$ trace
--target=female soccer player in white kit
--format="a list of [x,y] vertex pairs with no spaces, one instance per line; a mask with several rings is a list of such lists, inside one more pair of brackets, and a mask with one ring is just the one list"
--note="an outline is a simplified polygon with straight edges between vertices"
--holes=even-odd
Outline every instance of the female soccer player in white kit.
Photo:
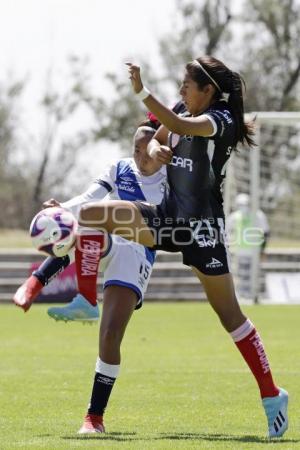
[[[152,159],[147,156],[146,147],[155,130],[149,127],[144,126],[138,128],[134,138],[134,157],[121,159],[109,165],[106,169],[85,193],[59,205],[69,210],[77,217],[82,204],[106,197],[110,200],[137,200],[157,204],[161,201],[165,183],[165,169],[160,167],[160,164],[154,164]],[[123,238],[117,236],[105,235],[105,242],[100,246],[105,248],[101,254],[100,271],[104,273],[104,289],[111,285],[127,287],[133,290],[138,297],[137,309],[140,307],[148,284],[155,256],[155,252],[139,244],[133,245]],[[76,256],[78,283],[80,292],[71,303],[64,307],[51,308],[47,311],[51,317],[60,320],[90,320],[98,318],[98,308],[96,300],[96,280],[98,269],[91,272],[91,264],[87,265],[84,260],[85,249],[83,242],[80,252]],[[83,234],[82,238],[93,249],[97,248],[97,235],[95,234],[89,239],[85,236],[91,234],[91,230],[87,229]],[[54,201],[48,201],[45,205],[54,206],[60,204]],[[89,258],[93,264],[95,255]],[[98,235],[101,240],[103,235]],[[89,304],[83,297],[89,300]]]
[[[116,236],[108,236],[105,253],[102,257],[100,267],[104,274],[103,304],[100,329],[100,341],[99,356],[96,362],[96,370],[90,404],[83,425],[78,432],[82,434],[100,432],[104,432],[103,416],[114,382],[118,375],[120,366],[120,347],[127,325],[134,310],[142,306],[142,302],[150,277],[155,256],[155,252],[139,244],[133,243]],[[159,205],[163,194],[166,176],[165,169],[146,154],[147,145],[156,131],[146,125],[138,128],[134,138],[134,149],[133,158],[124,158],[111,165],[85,193],[61,204],[54,200],[46,201],[46,206],[60,206],[70,209],[76,217],[82,204],[104,198],[115,199],[138,200]],[[76,255],[79,293],[66,307],[49,308],[48,314],[56,319],[85,321],[98,319],[99,315],[96,299],[96,285],[98,266],[85,279],[80,271],[84,266],[84,248]],[[42,287],[67,265],[66,258],[49,258],[19,289],[15,295],[14,300],[17,305],[22,307],[25,311],[29,309]],[[84,247],[84,240],[88,242],[89,248],[96,249],[98,243],[102,244],[103,234],[91,234],[91,229],[88,236],[85,232],[81,237],[81,247]]]

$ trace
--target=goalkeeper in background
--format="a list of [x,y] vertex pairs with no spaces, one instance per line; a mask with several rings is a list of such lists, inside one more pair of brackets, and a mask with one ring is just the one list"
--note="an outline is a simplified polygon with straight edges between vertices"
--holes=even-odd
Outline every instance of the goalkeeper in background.
[[[229,245],[232,255],[233,269],[233,273],[235,277],[237,291],[240,297],[246,299],[252,299],[256,304],[258,301],[259,290],[260,284],[260,265],[267,242],[270,236],[270,229],[267,217],[263,211],[258,208],[254,218],[251,209],[250,198],[248,194],[242,193],[237,195],[235,202],[236,209],[226,218],[226,226],[229,239]],[[252,278],[255,273],[255,279]]]

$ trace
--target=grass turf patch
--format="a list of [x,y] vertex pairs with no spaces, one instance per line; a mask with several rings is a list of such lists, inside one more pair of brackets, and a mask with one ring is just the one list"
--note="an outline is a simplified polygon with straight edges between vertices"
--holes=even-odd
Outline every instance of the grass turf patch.
[[299,328],[300,306],[269,306],[245,307],[244,311],[254,321],[264,340],[276,381],[290,392],[290,429],[281,441],[271,442],[265,439],[266,421],[255,382],[231,340],[208,305],[193,303],[169,304],[147,304],[139,311],[135,313],[123,342],[121,374],[114,387],[105,418],[107,434],[87,437],[76,435],[86,410],[93,379],[98,337],[98,326],[90,326],[77,323],[57,323],[47,317],[45,305],[34,305],[26,315],[13,306],[0,306],[1,351],[0,368],[1,377],[0,400],[2,413],[0,420],[0,448],[7,450],[18,448],[33,449],[88,449],[93,448],[116,449],[257,449],[300,449],[300,441],[298,408],[300,387]]
[[12,249],[18,248],[16,249],[25,248],[33,248],[32,245],[28,230],[3,229],[1,229],[0,238],[0,248],[14,248]]

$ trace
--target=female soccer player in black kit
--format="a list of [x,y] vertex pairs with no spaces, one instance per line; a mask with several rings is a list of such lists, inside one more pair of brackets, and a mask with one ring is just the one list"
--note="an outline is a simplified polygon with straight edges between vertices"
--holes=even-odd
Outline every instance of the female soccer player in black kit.
[[226,168],[230,155],[239,143],[253,146],[253,124],[244,122],[243,83],[239,74],[232,71],[220,61],[210,56],[203,56],[186,64],[184,77],[180,91],[187,112],[179,116],[159,102],[143,85],[139,66],[128,63],[130,77],[135,94],[158,119],[162,125],[148,146],[149,154],[167,166],[167,185],[162,203],[157,207],[142,203],[119,201],[89,204],[82,207],[80,224],[103,229],[111,233],[116,233],[150,247],[170,251],[181,251],[184,263],[192,268],[204,287],[209,301],[224,327],[230,334],[257,381],[268,422],[269,437],[281,437],[288,427],[287,407],[288,401],[288,393],[274,384],[268,360],[260,337],[251,321],[244,316],[237,301],[229,266],[225,241],[225,226],[222,195],[222,186],[226,173]]

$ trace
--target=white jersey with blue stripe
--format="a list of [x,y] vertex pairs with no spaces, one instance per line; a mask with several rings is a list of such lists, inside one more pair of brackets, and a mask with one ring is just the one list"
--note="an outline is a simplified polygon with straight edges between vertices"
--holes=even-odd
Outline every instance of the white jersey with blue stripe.
[[[133,158],[123,158],[108,165],[106,168],[84,193],[62,204],[62,206],[71,210],[75,217],[78,217],[81,206],[89,202],[99,201],[103,199],[115,200],[142,201],[157,205],[161,203],[165,186],[166,178],[166,170],[164,165],[160,170],[154,174],[149,176],[142,175],[138,169]],[[118,235],[112,235],[112,245],[134,245],[136,249],[146,255],[148,261],[153,264],[155,256],[155,252],[139,244],[126,240]]]
[[[125,158],[115,162],[104,172],[99,177],[96,182],[107,189],[108,193],[108,198],[112,200],[142,201],[157,205],[161,203],[165,186],[166,178],[166,170],[164,165],[161,170],[150,176],[143,176],[138,169],[133,158]],[[155,252],[139,244],[130,242],[130,245],[135,245],[137,249],[146,254],[147,260],[153,265],[155,257]],[[112,240],[113,244],[124,244],[124,239],[119,236],[113,235]]]
[[161,203],[165,185],[166,177],[166,173],[165,166],[159,171],[150,176],[143,176],[138,169],[133,158],[124,158],[111,164],[99,177],[95,182],[106,188],[107,191],[111,200],[123,200],[134,201],[138,200],[147,202],[156,205]]

